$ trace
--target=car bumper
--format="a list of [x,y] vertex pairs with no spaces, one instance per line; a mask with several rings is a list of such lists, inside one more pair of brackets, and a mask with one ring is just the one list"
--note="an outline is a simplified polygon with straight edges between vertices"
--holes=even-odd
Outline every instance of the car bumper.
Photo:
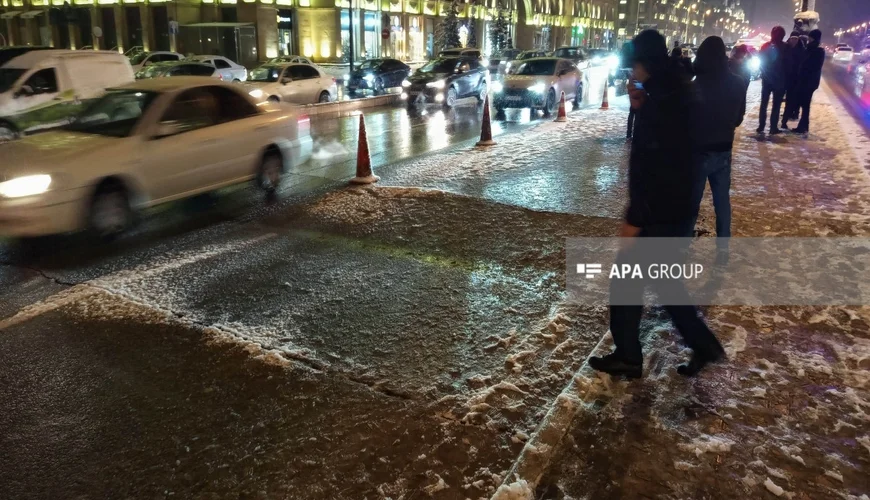
[[519,90],[506,89],[493,95],[493,106],[497,108],[529,108],[544,107],[546,98],[544,94],[540,94],[526,90]]
[[442,89],[413,87],[403,89],[402,98],[410,103],[422,103],[426,104],[435,103],[439,104],[443,102],[445,98],[445,93],[446,89]]
[[290,140],[284,142],[279,145],[282,151],[282,155],[286,159],[284,167],[286,172],[291,173],[300,173],[299,167],[306,163],[311,159],[313,152],[313,139],[309,136],[305,136],[292,141]]
[[87,196],[87,189],[82,189],[51,192],[38,196],[8,199],[0,199],[0,236],[14,238],[43,236],[73,232],[83,229],[85,222],[85,200]]

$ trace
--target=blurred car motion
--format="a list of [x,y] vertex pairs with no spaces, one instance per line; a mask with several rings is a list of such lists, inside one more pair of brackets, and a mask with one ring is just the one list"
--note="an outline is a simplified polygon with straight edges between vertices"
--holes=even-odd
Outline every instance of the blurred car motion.
[[541,109],[546,116],[556,111],[563,91],[567,100],[573,100],[575,108],[582,102],[584,88],[583,73],[571,60],[550,57],[548,58],[537,58],[524,61],[513,74],[506,76],[502,82],[492,83],[493,105],[497,112],[502,112],[506,108],[522,108]]
[[319,67],[307,64],[282,63],[263,65],[251,71],[247,83],[250,95],[255,99],[298,104],[325,103],[335,101],[337,97],[337,87],[335,79],[322,71]]
[[225,81],[236,82],[242,82],[247,80],[248,72],[246,68],[223,56],[211,55],[198,55],[187,58],[186,60],[210,65],[216,69],[218,74],[219,78]]
[[508,74],[512,73],[523,61],[534,58],[545,57],[549,57],[549,54],[547,52],[539,50],[529,50],[520,52],[513,60],[508,62],[505,68],[505,73]]
[[282,55],[268,60],[267,64],[280,64],[287,63],[302,64],[306,64],[313,65],[314,64],[309,58],[301,56],[295,55]]
[[4,161],[0,167],[0,236],[30,237],[87,230],[101,238],[113,238],[132,226],[136,211],[251,180],[266,193],[275,193],[287,169],[307,161],[312,151],[309,119],[292,108],[253,102],[240,86],[200,77],[177,77],[145,80],[108,90],[104,96],[94,101],[67,128],[22,139],[2,146]]
[[411,70],[409,66],[399,60],[388,58],[373,59],[362,62],[359,67],[350,73],[346,81],[346,88],[351,95],[362,90],[370,90],[377,95],[385,93],[387,89],[400,87],[402,82],[409,76]]
[[135,73],[135,77],[137,80],[153,78],[181,76],[202,76],[219,78],[220,74],[215,67],[207,64],[195,62],[191,62],[186,59],[181,61],[157,63],[144,67]]
[[560,47],[553,52],[552,57],[554,57],[571,60],[573,62],[579,67],[584,68],[588,67],[589,63],[589,57],[585,48],[577,46],[569,46],[565,47]]
[[483,101],[487,93],[488,77],[488,71],[484,64],[476,57],[457,57],[442,57],[431,61],[416,71],[402,83],[403,91],[401,98],[407,100],[408,108],[420,104],[438,103],[447,108],[453,107],[459,99],[475,96],[479,101]]
[[65,125],[79,112],[86,101],[99,97],[107,87],[122,85],[134,81],[133,71],[127,58],[116,52],[100,51],[39,50],[26,52],[8,61],[0,70],[0,142],[11,140],[28,133]]
[[518,49],[504,49],[490,57],[488,68],[492,76],[494,76],[506,73],[506,69],[509,63],[515,59],[522,51]]
[[854,56],[854,51],[852,47],[848,46],[838,46],[833,55],[833,60],[837,62],[843,62],[850,63]]
[[146,66],[157,63],[179,61],[185,58],[181,53],[166,51],[147,52],[143,51],[135,54],[130,58],[130,62],[135,72]]

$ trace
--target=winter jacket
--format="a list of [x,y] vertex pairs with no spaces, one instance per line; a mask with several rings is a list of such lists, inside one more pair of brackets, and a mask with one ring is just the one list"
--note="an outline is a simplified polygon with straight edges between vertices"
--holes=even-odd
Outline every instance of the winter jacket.
[[796,46],[792,47],[786,44],[785,48],[786,70],[786,88],[791,88],[797,85],[799,78],[801,64],[805,57],[806,49],[800,41]]
[[787,69],[787,53],[788,45],[781,41],[777,42],[770,42],[764,44],[759,53],[762,65],[762,81],[777,91],[786,89]]
[[742,77],[731,72],[725,64],[720,68],[710,71],[699,72],[692,84],[693,104],[691,110],[691,136],[694,149],[699,152],[715,151],[720,152],[731,151],[736,128],[742,123],[745,114],[747,88]]
[[740,77],[743,81],[745,87],[748,88],[751,81],[751,76],[749,68],[747,67],[747,63],[746,59],[729,59],[729,68],[731,72]]
[[637,227],[682,222],[696,215],[696,208],[692,202],[692,188],[694,180],[689,139],[690,91],[681,78],[684,67],[671,64],[667,70],[643,83],[647,94],[643,103],[636,111],[634,130],[629,165],[629,203],[626,213],[626,222]]
[[819,88],[821,78],[822,68],[825,61],[825,51],[820,47],[818,42],[809,43],[806,54],[800,67],[798,79],[799,79],[798,87],[801,92],[809,92],[814,91]]

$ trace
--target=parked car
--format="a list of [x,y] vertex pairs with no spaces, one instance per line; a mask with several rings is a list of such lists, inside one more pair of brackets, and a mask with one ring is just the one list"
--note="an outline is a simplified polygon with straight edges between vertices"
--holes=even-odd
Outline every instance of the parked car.
[[489,58],[489,64],[488,68],[491,75],[505,74],[507,66],[509,62],[514,60],[522,51],[518,49],[504,49]]
[[230,185],[250,181],[268,193],[274,193],[288,169],[307,161],[312,151],[309,120],[291,109],[257,104],[246,95],[243,87],[200,76],[144,80],[112,89],[89,105],[68,128],[22,139],[4,146],[4,158],[27,159],[23,161],[3,161],[0,168],[0,236],[29,237],[87,230],[100,237],[109,238],[119,235],[131,226],[137,211],[160,204],[194,196]]
[[143,68],[136,72],[135,76],[136,80],[153,78],[182,76],[200,76],[220,78],[221,75],[215,67],[204,63],[192,62],[186,59],[181,61],[165,62],[152,64]]
[[411,70],[409,66],[399,60],[388,58],[374,59],[365,61],[350,73],[346,85],[348,92],[352,95],[361,90],[370,90],[377,94],[383,94],[388,88],[400,87],[402,82],[409,76]]
[[474,96],[480,101],[484,100],[487,92],[488,82],[488,70],[477,57],[459,56],[461,57],[440,57],[431,61],[417,70],[402,83],[404,91],[401,97],[407,101],[409,109],[418,104],[438,103],[447,108],[453,107],[459,99]]
[[176,52],[164,51],[146,52],[142,51],[134,55],[130,59],[130,63],[135,71],[149,65],[161,62],[167,62],[178,61],[185,58],[182,54]]
[[837,47],[832,59],[837,62],[843,62],[850,63],[854,55],[854,51],[852,47],[849,46]]
[[207,64],[215,68],[220,78],[225,81],[236,82],[242,82],[247,80],[248,72],[246,68],[236,63],[225,57],[216,55],[198,55],[187,58],[186,60]]
[[336,100],[337,96],[337,87],[335,79],[324,72],[318,67],[310,64],[282,63],[278,64],[265,64],[251,71],[248,80],[249,94],[256,99],[265,99],[275,102],[285,102],[299,104],[324,103]]
[[481,58],[482,54],[481,50],[476,48],[452,48],[443,50],[439,53],[439,57],[466,57]]
[[565,93],[566,100],[571,100],[576,108],[582,102],[584,89],[584,74],[571,60],[552,57],[530,59],[523,62],[513,74],[506,76],[502,82],[496,82],[492,84],[493,98],[493,105],[497,112],[503,112],[505,108],[522,108],[541,109],[546,116],[558,110],[561,93]]
[[34,131],[65,125],[81,108],[83,102],[99,97],[107,87],[125,84],[134,81],[133,71],[127,58],[117,52],[99,51],[41,50],[27,52],[7,62],[0,70],[0,143]]
[[552,55],[554,57],[566,59],[570,60],[580,67],[583,68],[588,67],[589,63],[589,57],[585,48],[577,46],[569,46],[565,47],[561,47],[555,50]]
[[509,74],[524,61],[529,59],[543,57],[549,57],[549,55],[546,51],[538,50],[529,50],[520,52],[516,57],[505,66],[505,73]]
[[36,50],[52,50],[52,47],[42,46],[11,46],[0,48],[0,68],[9,61],[25,53]]
[[295,55],[282,55],[271,59],[266,63],[271,64],[281,64],[285,63],[304,64],[308,64],[313,65],[312,61],[306,57]]

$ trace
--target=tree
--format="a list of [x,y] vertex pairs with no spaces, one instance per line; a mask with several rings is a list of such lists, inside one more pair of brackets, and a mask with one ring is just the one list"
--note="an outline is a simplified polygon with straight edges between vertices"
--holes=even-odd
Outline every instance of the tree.
[[436,44],[438,51],[452,48],[459,47],[460,43],[459,33],[460,23],[458,16],[460,8],[458,0],[453,0],[447,7],[447,15],[438,26],[436,33]]
[[490,24],[490,33],[491,45],[493,53],[497,53],[505,49],[511,48],[510,26],[505,14],[506,10],[500,1],[497,7],[496,19]]
[[468,32],[466,47],[472,47],[477,48],[476,32],[475,27],[476,23],[474,18],[468,20],[466,24]]

